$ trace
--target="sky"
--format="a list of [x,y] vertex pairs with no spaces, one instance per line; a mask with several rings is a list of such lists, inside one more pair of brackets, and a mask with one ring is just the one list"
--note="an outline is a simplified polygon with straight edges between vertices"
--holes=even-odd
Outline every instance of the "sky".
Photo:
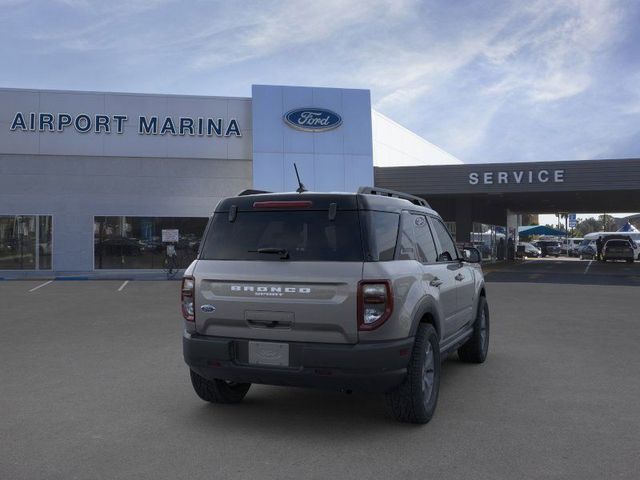
[[[551,225],[555,226],[559,225],[562,226],[566,225],[564,217],[559,218],[555,215],[551,214],[540,214],[538,217],[538,224],[543,225]],[[601,212],[599,213],[581,214],[577,214],[576,217],[579,221],[581,221],[591,217],[596,218],[606,212]],[[615,218],[624,218],[633,215],[638,212],[629,212],[625,213],[605,213]]]
[[0,0],[0,86],[4,87],[240,96],[251,96],[251,84],[307,85],[371,89],[373,107],[467,163],[640,157],[640,1],[630,0],[427,1],[399,0],[248,1],[240,2],[145,0],[50,0],[42,1]]

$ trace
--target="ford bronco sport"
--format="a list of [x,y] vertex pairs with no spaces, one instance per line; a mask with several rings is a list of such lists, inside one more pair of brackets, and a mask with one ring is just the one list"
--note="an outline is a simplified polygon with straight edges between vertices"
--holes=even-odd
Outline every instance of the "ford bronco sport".
[[397,421],[428,423],[436,408],[441,372],[441,358],[455,350],[463,362],[483,363],[487,355],[489,336],[489,312],[477,249],[463,249],[462,257],[440,216],[422,199],[382,189],[362,188],[356,193],[246,193],[220,202],[207,226],[197,259],[187,269],[182,284],[181,300],[184,319],[183,351],[195,391],[203,400],[215,403],[234,403],[242,401],[252,383],[327,388],[346,391],[378,392],[386,394],[388,410]]

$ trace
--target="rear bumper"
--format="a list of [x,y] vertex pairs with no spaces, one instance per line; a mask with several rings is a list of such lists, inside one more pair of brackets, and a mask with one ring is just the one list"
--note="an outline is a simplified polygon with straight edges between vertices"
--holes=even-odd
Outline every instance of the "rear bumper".
[[248,340],[206,336],[184,332],[183,339],[183,351],[185,362],[198,374],[209,379],[221,379],[239,382],[345,390],[373,392],[386,392],[399,385],[404,379],[414,340],[413,338],[386,342],[364,343],[352,345],[289,342],[289,367],[256,366],[248,364]]
[[602,257],[608,260],[633,260],[635,256],[633,252],[628,252],[630,253],[604,253]]

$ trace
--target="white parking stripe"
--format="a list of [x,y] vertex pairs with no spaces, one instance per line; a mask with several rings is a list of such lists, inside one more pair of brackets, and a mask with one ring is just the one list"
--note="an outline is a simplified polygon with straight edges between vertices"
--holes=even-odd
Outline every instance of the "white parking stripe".
[[29,292],[32,292],[37,290],[53,282],[53,280],[50,280],[29,290]]
[[129,280],[125,281],[124,282],[120,287],[119,287],[117,291],[119,291],[119,292],[123,290],[129,282]]
[[589,269],[591,266],[593,262],[593,260],[590,260],[586,268],[585,269],[584,274],[587,274]]

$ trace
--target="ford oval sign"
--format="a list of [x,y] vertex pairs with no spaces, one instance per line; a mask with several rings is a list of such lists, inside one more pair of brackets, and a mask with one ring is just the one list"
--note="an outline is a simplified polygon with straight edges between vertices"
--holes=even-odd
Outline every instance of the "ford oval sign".
[[289,111],[285,114],[284,119],[285,123],[291,127],[299,130],[315,132],[320,132],[330,130],[336,128],[342,124],[342,117],[336,113],[329,110],[318,108],[300,108]]

